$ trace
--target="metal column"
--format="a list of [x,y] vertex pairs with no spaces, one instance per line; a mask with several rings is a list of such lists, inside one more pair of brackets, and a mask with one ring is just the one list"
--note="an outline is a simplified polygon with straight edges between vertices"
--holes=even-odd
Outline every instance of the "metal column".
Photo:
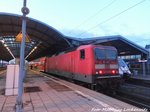
[[24,75],[25,71],[24,73],[25,67],[25,58],[24,54],[25,48],[25,43],[26,29],[26,16],[29,12],[29,10],[26,6],[26,0],[24,0],[23,5],[23,6],[22,10],[21,10],[23,14],[22,21],[22,39],[21,43],[20,56],[20,63],[19,74],[18,89],[18,95],[16,101],[17,99],[16,104],[16,112],[21,112],[23,111],[22,107],[23,107],[22,97],[23,91],[23,77],[25,74]]
[[146,74],[146,72],[145,63],[147,63],[143,61],[142,63],[143,67],[143,76],[147,75]]

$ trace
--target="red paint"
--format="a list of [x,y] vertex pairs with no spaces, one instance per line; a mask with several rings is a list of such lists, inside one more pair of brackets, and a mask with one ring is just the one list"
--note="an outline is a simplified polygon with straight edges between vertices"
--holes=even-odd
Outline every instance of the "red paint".
[[[46,66],[45,66],[48,73],[50,70],[52,71],[69,72],[67,73],[81,74],[92,75],[96,74],[96,73],[105,75],[112,74],[117,74],[118,68],[114,69],[113,70],[109,68],[109,65],[112,64],[118,64],[117,59],[115,60],[107,60],[105,59],[101,60],[97,60],[95,59],[94,48],[97,47],[101,49],[105,49],[106,48],[102,46],[88,45],[84,45],[79,47],[75,50],[67,53],[61,54],[57,56],[47,58],[46,61]],[[95,64],[105,64],[105,69],[95,69]],[[80,50],[84,50],[85,52],[85,58],[83,59],[80,58]],[[107,47],[107,49],[117,50],[114,47]]]

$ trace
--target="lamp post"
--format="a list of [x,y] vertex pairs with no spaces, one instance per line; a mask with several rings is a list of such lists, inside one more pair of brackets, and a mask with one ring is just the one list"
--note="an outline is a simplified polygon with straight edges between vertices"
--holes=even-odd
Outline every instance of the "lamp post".
[[26,6],[26,0],[24,0],[23,4],[23,8],[21,10],[23,14],[22,19],[22,38],[21,42],[20,57],[20,61],[19,74],[18,89],[18,95],[16,101],[16,112],[21,112],[23,111],[22,107],[23,107],[22,97],[23,91],[23,78],[25,71],[24,73],[25,67],[25,55],[24,57],[25,52],[24,54],[25,48],[25,43],[26,29],[26,15],[29,14],[29,10]]

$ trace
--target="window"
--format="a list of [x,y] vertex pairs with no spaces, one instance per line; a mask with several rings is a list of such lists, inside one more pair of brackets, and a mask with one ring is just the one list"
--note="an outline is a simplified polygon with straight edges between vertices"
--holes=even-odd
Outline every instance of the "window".
[[94,50],[95,54],[95,58],[98,59],[113,59],[113,60],[117,58],[117,54],[116,51],[108,49],[103,49],[95,48]]
[[80,50],[80,59],[85,59],[85,50]]
[[98,59],[105,59],[106,55],[105,57],[105,50],[103,49],[95,48],[94,52],[95,50],[95,58]]
[[106,49],[106,55],[107,59],[116,59],[117,58],[117,54],[116,51],[108,49]]

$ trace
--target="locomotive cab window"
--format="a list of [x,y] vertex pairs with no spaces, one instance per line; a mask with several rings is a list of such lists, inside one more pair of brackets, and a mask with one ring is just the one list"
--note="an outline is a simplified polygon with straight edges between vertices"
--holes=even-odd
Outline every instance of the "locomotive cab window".
[[105,59],[106,58],[105,54],[105,50],[103,49],[95,48],[94,53],[95,51],[95,58],[98,59]]
[[112,50],[108,50],[107,48],[106,53],[107,60],[108,59],[113,59],[113,60],[117,59],[117,55],[116,51]]
[[85,59],[85,50],[80,50],[80,59]]
[[102,49],[96,48],[94,50],[95,54],[95,58],[98,59],[108,59],[115,60],[117,57],[117,52],[113,50],[106,49]]

